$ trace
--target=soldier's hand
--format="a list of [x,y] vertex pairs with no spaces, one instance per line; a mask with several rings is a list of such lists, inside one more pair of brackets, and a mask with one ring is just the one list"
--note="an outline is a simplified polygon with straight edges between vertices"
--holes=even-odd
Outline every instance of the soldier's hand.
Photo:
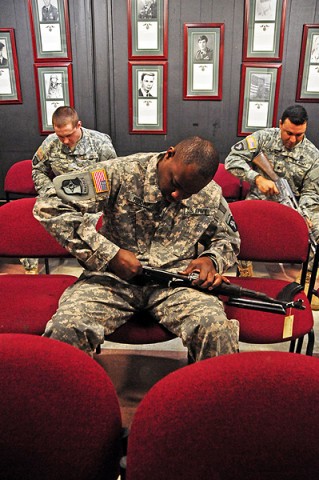
[[211,290],[219,285],[223,282],[230,283],[228,279],[222,275],[216,272],[216,270],[213,261],[208,257],[203,256],[196,259],[192,260],[188,266],[184,271],[180,272],[182,274],[188,275],[194,272],[199,274],[198,278],[192,282],[193,285],[205,289]]
[[109,263],[109,267],[110,271],[117,275],[119,277],[125,280],[129,280],[137,275],[142,274],[142,265],[133,253],[129,251],[124,249],[120,249],[116,255],[111,259]]
[[271,180],[269,180],[260,175],[258,175],[255,181],[256,185],[260,192],[267,195],[278,195],[279,191],[275,183]]

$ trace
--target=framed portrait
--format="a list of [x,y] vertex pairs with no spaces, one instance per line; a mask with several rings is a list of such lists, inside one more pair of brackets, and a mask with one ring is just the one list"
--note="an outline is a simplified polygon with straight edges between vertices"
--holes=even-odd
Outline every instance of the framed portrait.
[[183,96],[184,100],[222,100],[222,95],[223,62],[224,50],[224,24],[220,23],[216,24],[200,23],[202,24],[184,24],[184,67],[183,90]]
[[152,60],[167,59],[168,47],[168,0],[128,0],[128,48],[130,60],[137,60],[143,57]]
[[71,63],[47,64],[41,63],[34,65],[38,105],[38,111],[40,130],[40,134],[48,134],[54,131],[52,123],[52,115],[56,108],[66,105],[69,106],[74,106],[73,90],[72,69]]
[[238,136],[246,136],[260,129],[276,126],[276,121],[278,106],[278,99],[282,66],[279,64],[258,64],[248,63],[242,65],[240,95],[240,103],[238,121]]
[[244,44],[243,45],[243,61],[282,61],[286,10],[286,0],[245,0]]
[[55,61],[70,61],[72,57],[71,52],[70,29],[69,25],[68,4],[67,0],[28,0],[31,25],[32,40],[34,53],[35,62],[46,62],[50,60]]
[[301,50],[298,76],[296,100],[306,102],[319,102],[319,25],[303,25],[303,32]]
[[22,103],[22,99],[19,74],[17,55],[15,42],[14,29],[12,28],[1,28],[0,31],[0,104]]
[[129,127],[130,133],[148,134],[165,134],[167,126],[166,118],[167,100],[167,61],[154,62],[150,61],[144,62],[139,62],[129,61],[129,119],[130,123]]

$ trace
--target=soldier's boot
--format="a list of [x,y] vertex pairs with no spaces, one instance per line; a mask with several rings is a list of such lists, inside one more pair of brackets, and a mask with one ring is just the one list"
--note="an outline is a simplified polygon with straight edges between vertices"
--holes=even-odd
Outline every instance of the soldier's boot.
[[[315,311],[318,311],[319,309],[319,298],[315,295],[312,296],[311,305],[311,309]],[[311,274],[311,272],[307,272],[306,277],[304,291],[307,295],[309,288]],[[300,283],[301,277],[301,272],[300,272],[296,279],[296,282]]]
[[238,273],[240,277],[253,277],[253,267],[252,263],[251,263],[243,265],[239,264],[237,268],[238,268]]
[[34,275],[39,273],[39,269],[38,260],[37,258],[20,258],[20,261],[24,268],[25,272],[25,274],[32,274]]

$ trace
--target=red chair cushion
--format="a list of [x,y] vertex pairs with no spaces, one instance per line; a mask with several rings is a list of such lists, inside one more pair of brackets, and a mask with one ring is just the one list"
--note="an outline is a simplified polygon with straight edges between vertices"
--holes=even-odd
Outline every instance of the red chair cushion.
[[[285,315],[246,309],[231,306],[226,304],[225,309],[226,314],[229,319],[237,319],[240,324],[240,340],[247,343],[264,344],[277,343],[287,341],[293,338],[295,339],[308,333],[313,328],[313,317],[309,302],[303,290],[295,296],[294,300],[303,299],[306,310],[291,309],[294,316],[292,337],[283,338],[283,331]],[[289,282],[274,279],[251,277],[252,278],[236,277],[228,277],[231,282],[240,285],[245,288],[265,293],[271,297],[276,298],[279,293]],[[288,310],[287,315],[291,314]]]
[[222,188],[222,192],[223,196],[227,199],[233,199],[240,200],[240,180],[226,170],[224,164],[220,163],[216,172],[213,178],[216,183]]
[[77,277],[70,275],[59,275],[55,274],[49,275],[0,274],[0,296],[1,300],[0,319],[0,333],[26,333],[39,335],[43,334],[46,325],[58,308],[58,302],[64,290],[76,281]]
[[170,332],[164,327],[154,320],[154,319],[148,312],[142,312],[135,315],[126,323],[119,328],[113,333],[105,338],[107,340],[118,343],[137,344],[148,344],[168,341],[177,337],[172,333]]
[[168,375],[153,386],[139,405],[132,423],[128,444],[127,469],[126,480],[161,480],[165,479],[190,480],[198,479],[223,480],[308,480],[317,476],[319,467],[318,420],[319,376],[319,362],[316,358],[285,352],[247,352],[208,359],[180,369]]
[[72,480],[115,480],[118,475],[119,443],[121,431],[121,421],[119,405],[115,390],[107,374],[100,365],[83,352],[67,344],[54,340],[33,335],[3,334],[0,337],[0,378],[1,388],[0,421],[2,432],[0,443],[0,464],[1,478],[11,479],[54,480],[58,478]]

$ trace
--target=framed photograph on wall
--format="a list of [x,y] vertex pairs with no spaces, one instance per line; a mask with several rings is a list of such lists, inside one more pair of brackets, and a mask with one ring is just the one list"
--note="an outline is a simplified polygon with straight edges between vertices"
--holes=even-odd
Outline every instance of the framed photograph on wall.
[[19,74],[18,62],[15,42],[14,29],[12,28],[1,28],[0,31],[0,104],[22,103],[22,99]]
[[40,63],[42,64],[35,64],[35,77],[37,93],[39,122],[41,134],[48,134],[54,131],[52,123],[52,115],[56,108],[66,105],[74,106],[73,90],[72,69],[71,63],[47,64]]
[[130,133],[147,134],[166,134],[167,86],[167,61],[155,62],[150,61],[144,62],[139,62],[129,61],[129,129]]
[[278,99],[282,66],[279,64],[258,64],[248,63],[242,65],[240,95],[240,103],[238,119],[238,136],[246,136],[260,129],[276,126],[276,120],[278,108]]
[[306,102],[319,102],[319,25],[306,25],[303,26],[303,32],[301,50],[298,76],[296,100]]
[[224,44],[224,24],[219,23],[215,24],[201,23],[203,24],[184,24],[184,65],[183,96],[184,100],[222,100],[222,95],[223,62]]
[[152,60],[167,59],[168,47],[168,0],[128,0],[128,48],[130,60],[137,60],[143,57]]
[[70,29],[69,25],[68,4],[67,0],[28,0],[31,25],[32,40],[34,53],[35,62],[46,62],[50,60],[55,61],[70,61],[72,57],[71,52]]
[[245,14],[244,31],[243,54],[243,61],[282,61],[284,35],[286,12],[286,0],[245,0]]

